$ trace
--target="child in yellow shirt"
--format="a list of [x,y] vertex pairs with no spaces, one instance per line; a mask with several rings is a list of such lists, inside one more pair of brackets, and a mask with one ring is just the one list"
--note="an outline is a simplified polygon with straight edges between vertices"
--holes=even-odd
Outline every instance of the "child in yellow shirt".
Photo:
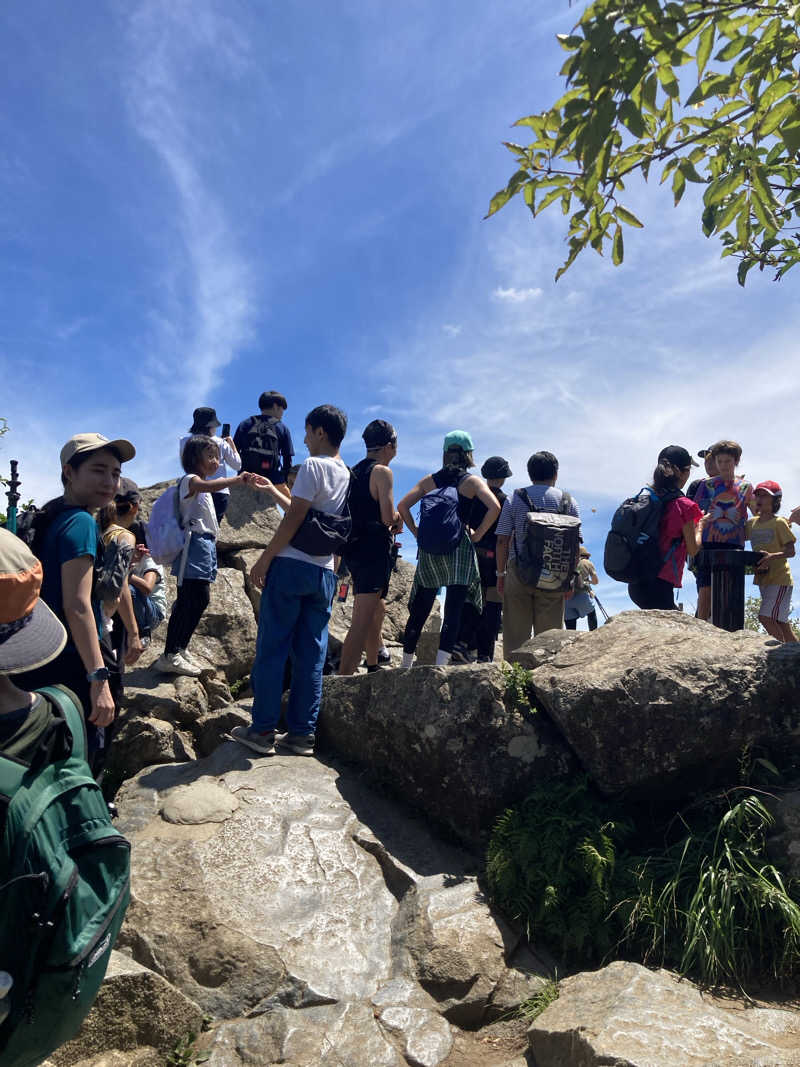
[[757,515],[747,522],[746,534],[754,551],[762,552],[762,556],[756,567],[755,582],[760,588],[762,600],[759,612],[759,620],[769,635],[783,642],[793,642],[797,641],[789,621],[793,581],[788,559],[795,556],[795,537],[787,521],[777,515],[782,499],[781,485],[773,481],[766,481],[757,485],[754,494],[754,509]]

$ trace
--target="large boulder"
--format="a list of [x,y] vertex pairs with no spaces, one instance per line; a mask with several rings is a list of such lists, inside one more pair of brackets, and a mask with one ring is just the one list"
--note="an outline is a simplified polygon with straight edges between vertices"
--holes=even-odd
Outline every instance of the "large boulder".
[[498,813],[543,780],[570,774],[576,769],[572,754],[547,718],[533,711],[526,714],[507,703],[505,671],[497,665],[465,667],[418,667],[344,678],[325,678],[318,731],[322,741],[349,759],[356,760],[385,781],[406,800],[452,830],[470,845],[487,836]]
[[133,1052],[144,1063],[146,1053],[150,1052],[155,1063],[163,1063],[180,1039],[191,1033],[199,1033],[203,1020],[202,1009],[170,984],[162,977],[119,952],[112,952],[106,976],[96,999],[77,1036],[53,1053],[49,1062],[54,1067],[72,1067],[88,1058],[103,1054],[110,1056]]
[[697,786],[734,771],[744,746],[752,743],[788,753],[800,751],[800,645],[781,644],[750,631],[731,633],[676,611],[629,611],[614,617],[611,622],[570,642],[531,673],[531,681],[537,704],[545,708],[597,787],[607,795],[633,786],[657,789],[668,782]]
[[774,1067],[796,1067],[800,1062],[800,1014],[796,1010],[767,1008],[717,999],[667,971],[651,971],[635,963],[615,962],[598,971],[578,974],[559,983],[559,997],[534,1022],[529,1030],[530,1047],[538,1067],[599,1067],[611,1064],[620,1067],[741,1067],[746,1064]]
[[[214,1041],[214,1064],[272,1062],[247,1058],[260,1041],[297,1065],[326,1063],[314,1041],[328,1029],[338,1050],[374,1046],[374,1059],[347,1062],[439,1064],[452,1046],[449,1021],[475,1028],[496,1017],[495,994],[504,1005],[508,988],[517,988],[517,1004],[536,988],[539,978],[509,963],[520,939],[484,904],[468,853],[436,841],[426,827],[360,781],[320,762],[288,756],[259,759],[230,741],[204,761],[148,768],[123,786],[117,797],[120,829],[132,840],[132,900],[118,944],[219,1020],[244,1020],[221,1027]],[[292,1044],[305,1027],[310,1045],[304,1059]]]

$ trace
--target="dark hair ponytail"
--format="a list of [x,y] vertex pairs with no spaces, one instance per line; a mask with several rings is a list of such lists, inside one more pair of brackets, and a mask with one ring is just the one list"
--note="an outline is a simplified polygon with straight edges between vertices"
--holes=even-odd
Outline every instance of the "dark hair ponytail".
[[658,464],[653,473],[652,483],[654,489],[658,492],[664,492],[670,490],[676,490],[679,488],[677,481],[680,475],[681,471],[666,459],[662,459]]

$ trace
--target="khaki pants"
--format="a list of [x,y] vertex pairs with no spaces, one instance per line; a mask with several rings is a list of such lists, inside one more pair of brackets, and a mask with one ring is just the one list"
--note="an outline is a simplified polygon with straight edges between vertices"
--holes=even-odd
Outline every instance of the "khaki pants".
[[514,559],[508,561],[503,603],[503,644],[505,657],[529,640],[532,631],[537,634],[550,629],[564,629],[564,593],[540,590],[525,584],[520,580]]

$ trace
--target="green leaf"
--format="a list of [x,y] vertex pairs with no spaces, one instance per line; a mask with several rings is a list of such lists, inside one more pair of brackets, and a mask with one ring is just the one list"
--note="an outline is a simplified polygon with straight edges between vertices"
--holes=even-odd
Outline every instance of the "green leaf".
[[714,60],[723,61],[728,61],[733,59],[737,56],[747,47],[753,43],[753,38],[745,35],[736,37],[727,45],[717,53]]
[[656,71],[658,79],[667,95],[671,98],[676,99],[679,97],[679,87],[677,79],[671,67],[664,65],[657,67]]
[[788,151],[794,155],[800,152],[800,123],[796,124],[786,125],[781,128],[780,135]]
[[750,270],[754,266],[756,261],[751,259],[745,259],[741,261],[737,270],[737,279],[740,286],[744,287],[747,275]]
[[683,175],[688,181],[699,184],[706,184],[706,179],[699,174],[691,161],[687,159],[681,159],[678,165]]
[[513,194],[506,188],[496,193],[491,199],[488,212],[484,218],[489,218],[498,211],[506,204]]
[[677,206],[681,199],[685,191],[686,181],[684,173],[680,169],[676,169],[673,178],[672,186],[674,197],[674,204]]
[[762,121],[759,128],[759,132],[762,137],[771,133],[789,119],[793,119],[788,125],[797,124],[800,120],[800,107],[795,96],[791,96],[783,99],[773,107]]
[[769,109],[778,100],[790,93],[796,91],[796,83],[787,78],[778,78],[769,85],[762,95],[759,102],[759,108],[765,110]]
[[736,197],[732,198],[730,202],[722,207],[718,213],[715,220],[715,232],[723,232],[739,214],[743,209],[749,214],[747,191],[743,189]]
[[619,265],[623,262],[624,254],[624,250],[623,235],[621,226],[617,225],[614,235],[612,245],[612,261],[615,266]]
[[642,113],[636,106],[631,99],[626,99],[620,104],[619,111],[619,118],[630,132],[637,138],[643,137],[647,132],[647,128]]
[[568,51],[572,51],[581,46],[584,42],[584,38],[576,35],[556,34],[556,38],[562,48]]
[[715,34],[715,27],[713,21],[701,32],[696,54],[696,60],[698,72],[698,76],[701,77],[710,56],[713,46]]
[[643,228],[643,223],[629,210],[623,206],[618,204],[615,208],[614,214],[620,221],[637,228]]
[[704,195],[704,203],[708,206],[712,206],[718,204],[737,189],[741,185],[742,179],[741,171],[737,170],[733,172],[716,179],[709,184]]
[[705,236],[708,237],[714,232],[715,225],[716,209],[714,206],[707,206],[702,215],[702,228]]

